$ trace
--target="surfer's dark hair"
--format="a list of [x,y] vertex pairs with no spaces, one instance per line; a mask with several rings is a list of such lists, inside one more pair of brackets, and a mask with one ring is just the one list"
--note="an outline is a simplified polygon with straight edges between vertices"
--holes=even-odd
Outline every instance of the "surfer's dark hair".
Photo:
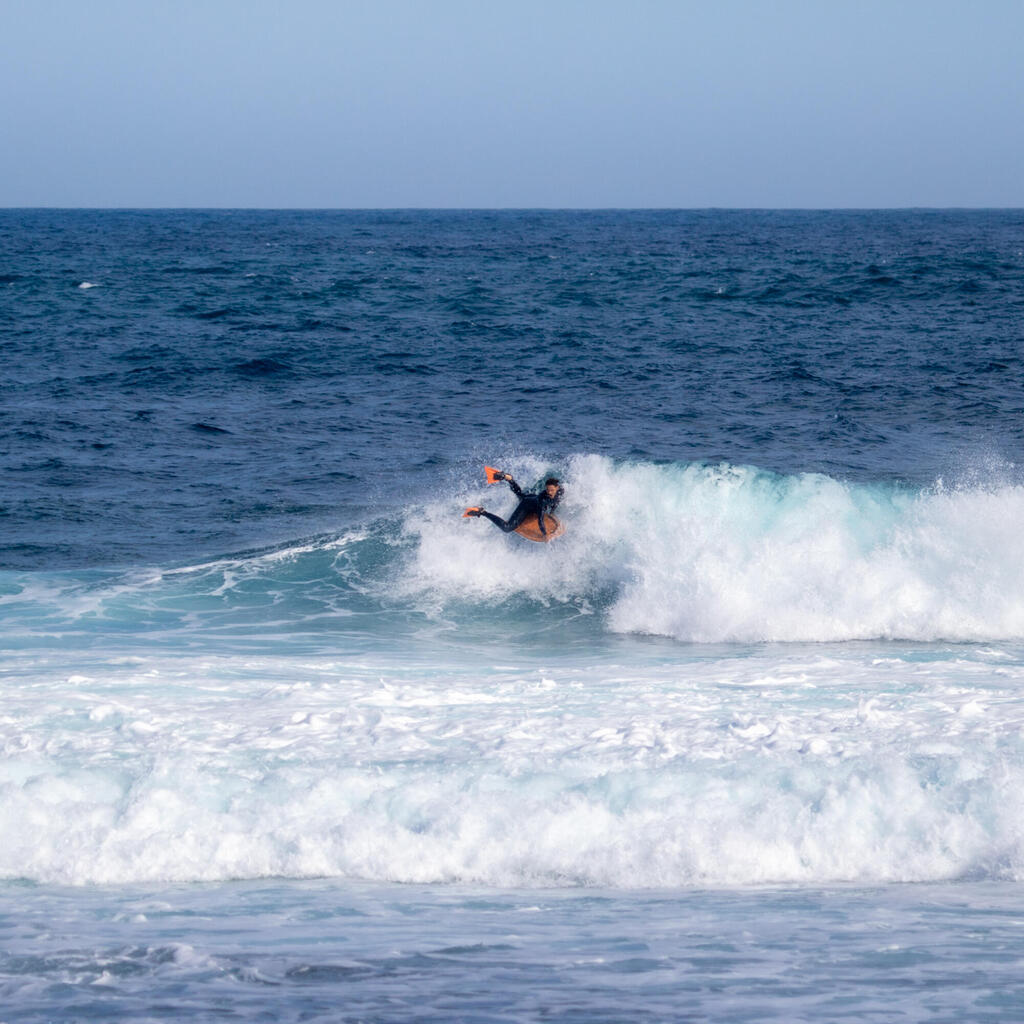
[[553,477],[549,477],[545,482],[545,486],[552,485],[556,486],[556,487],[560,486],[560,479]]

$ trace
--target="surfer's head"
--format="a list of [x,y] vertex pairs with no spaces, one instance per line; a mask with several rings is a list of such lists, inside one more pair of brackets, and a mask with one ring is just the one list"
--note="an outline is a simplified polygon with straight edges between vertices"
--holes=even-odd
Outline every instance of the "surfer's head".
[[549,498],[553,498],[561,494],[562,490],[559,479],[557,478],[551,477],[546,480],[544,489]]

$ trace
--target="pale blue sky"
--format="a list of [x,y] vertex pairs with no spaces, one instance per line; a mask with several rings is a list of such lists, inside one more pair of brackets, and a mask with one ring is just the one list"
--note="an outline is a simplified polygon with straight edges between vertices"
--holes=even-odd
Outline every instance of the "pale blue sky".
[[1024,0],[776,0],[621,0],[371,0],[0,0],[0,206],[461,207],[816,207],[1024,206]]

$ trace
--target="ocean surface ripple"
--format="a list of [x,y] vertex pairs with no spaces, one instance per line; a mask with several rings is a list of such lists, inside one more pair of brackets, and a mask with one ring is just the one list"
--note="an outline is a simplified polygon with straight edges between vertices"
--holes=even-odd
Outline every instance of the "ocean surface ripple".
[[918,485],[975,472],[989,460],[1013,462],[1024,438],[1024,380],[1019,325],[1024,303],[1024,226],[1020,212],[679,212],[591,213],[35,211],[0,211],[0,315],[5,373],[0,381],[3,565],[28,568],[120,564],[230,550],[360,523],[377,507],[450,489],[470,462],[528,453],[555,459],[579,451],[631,459],[726,462],[786,473],[816,472],[863,481],[905,479]]

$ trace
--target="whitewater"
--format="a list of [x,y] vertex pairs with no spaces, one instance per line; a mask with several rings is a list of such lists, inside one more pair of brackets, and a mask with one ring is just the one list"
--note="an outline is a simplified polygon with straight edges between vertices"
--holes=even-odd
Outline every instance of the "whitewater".
[[[477,883],[499,887],[586,885],[632,889],[816,882],[931,882],[957,878],[1020,879],[1023,868],[1024,592],[1023,488],[1009,484],[920,490],[846,484],[817,474],[786,478],[749,467],[620,463],[590,454],[566,460],[567,535],[549,546],[531,545],[458,515],[462,501],[495,499],[478,485],[355,531],[206,563],[118,573],[4,574],[1,602],[6,632],[1,820],[9,838],[0,856],[2,875],[61,885],[328,877],[410,883]],[[523,477],[544,473],[536,459],[509,463]]]

